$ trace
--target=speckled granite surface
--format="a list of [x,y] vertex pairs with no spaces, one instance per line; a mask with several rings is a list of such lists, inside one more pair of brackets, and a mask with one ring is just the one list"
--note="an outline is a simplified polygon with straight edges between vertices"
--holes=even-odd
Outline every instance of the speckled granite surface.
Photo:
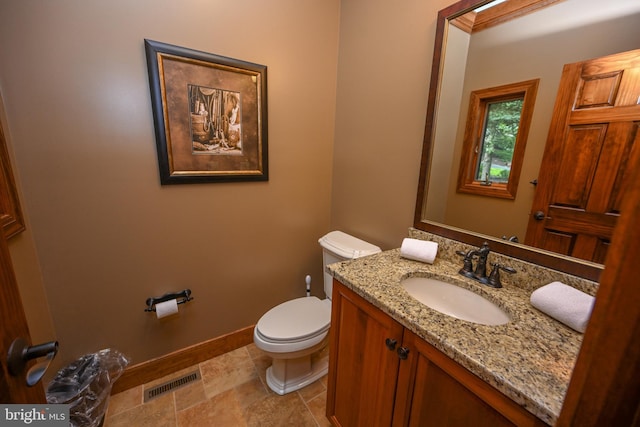
[[[532,307],[529,301],[531,291],[554,280],[559,280],[595,295],[597,284],[511,259],[499,260],[519,271],[513,275],[503,275],[503,288],[494,289],[457,274],[462,264],[458,256],[449,257],[457,249],[458,242],[443,240],[437,236],[418,235],[409,233],[411,237],[438,240],[439,246],[438,256],[432,265],[401,258],[399,248],[359,259],[332,264],[326,269],[338,280],[415,333],[547,423],[553,425],[558,417],[583,336]],[[451,282],[480,294],[509,313],[512,322],[497,326],[485,326],[453,318],[432,309],[414,299],[399,285],[402,279],[415,276],[432,277]],[[501,255],[491,253],[488,261]]]

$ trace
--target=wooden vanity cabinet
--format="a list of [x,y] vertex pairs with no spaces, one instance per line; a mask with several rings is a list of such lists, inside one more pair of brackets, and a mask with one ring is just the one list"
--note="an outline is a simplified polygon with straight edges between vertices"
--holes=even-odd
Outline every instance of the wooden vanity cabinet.
[[336,426],[348,427],[363,426],[433,426],[442,427],[491,426],[546,426],[543,422],[522,408],[510,399],[404,327],[334,279],[330,357],[327,400],[327,417]]
[[[402,340],[403,328],[399,323],[339,283],[334,280],[332,303],[331,334],[327,402],[327,415],[335,426],[390,426],[392,421],[398,370],[400,361],[395,350]],[[388,340],[389,348],[384,344]]]

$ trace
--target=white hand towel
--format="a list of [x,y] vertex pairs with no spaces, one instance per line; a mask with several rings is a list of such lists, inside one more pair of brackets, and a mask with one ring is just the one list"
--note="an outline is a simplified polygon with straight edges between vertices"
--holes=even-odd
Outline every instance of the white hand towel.
[[584,332],[590,317],[595,298],[581,291],[560,282],[553,282],[535,290],[531,295],[530,300],[532,305],[541,311],[579,332]]
[[402,257],[413,260],[432,264],[437,256],[438,244],[434,242],[408,238],[405,238],[402,243],[400,252]]

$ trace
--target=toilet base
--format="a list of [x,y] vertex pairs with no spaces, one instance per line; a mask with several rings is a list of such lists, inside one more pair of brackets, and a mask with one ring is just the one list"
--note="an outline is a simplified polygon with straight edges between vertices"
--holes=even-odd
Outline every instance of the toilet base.
[[312,383],[327,374],[328,370],[328,355],[318,358],[313,355],[308,355],[302,357],[291,359],[273,359],[272,366],[267,369],[266,374],[266,381],[271,390],[280,395],[286,394],[300,389]]

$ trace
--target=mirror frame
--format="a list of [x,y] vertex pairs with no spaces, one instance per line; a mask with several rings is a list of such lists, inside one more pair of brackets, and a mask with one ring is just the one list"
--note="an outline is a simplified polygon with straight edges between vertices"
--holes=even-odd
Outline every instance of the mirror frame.
[[414,228],[478,247],[488,240],[493,251],[539,265],[598,282],[603,269],[602,265],[507,241],[481,234],[422,219],[423,208],[426,201],[428,177],[430,166],[433,140],[435,132],[436,112],[440,88],[440,79],[446,43],[447,25],[449,21],[493,0],[461,0],[439,11],[437,19],[436,31],[426,117],[417,195],[414,218]]

